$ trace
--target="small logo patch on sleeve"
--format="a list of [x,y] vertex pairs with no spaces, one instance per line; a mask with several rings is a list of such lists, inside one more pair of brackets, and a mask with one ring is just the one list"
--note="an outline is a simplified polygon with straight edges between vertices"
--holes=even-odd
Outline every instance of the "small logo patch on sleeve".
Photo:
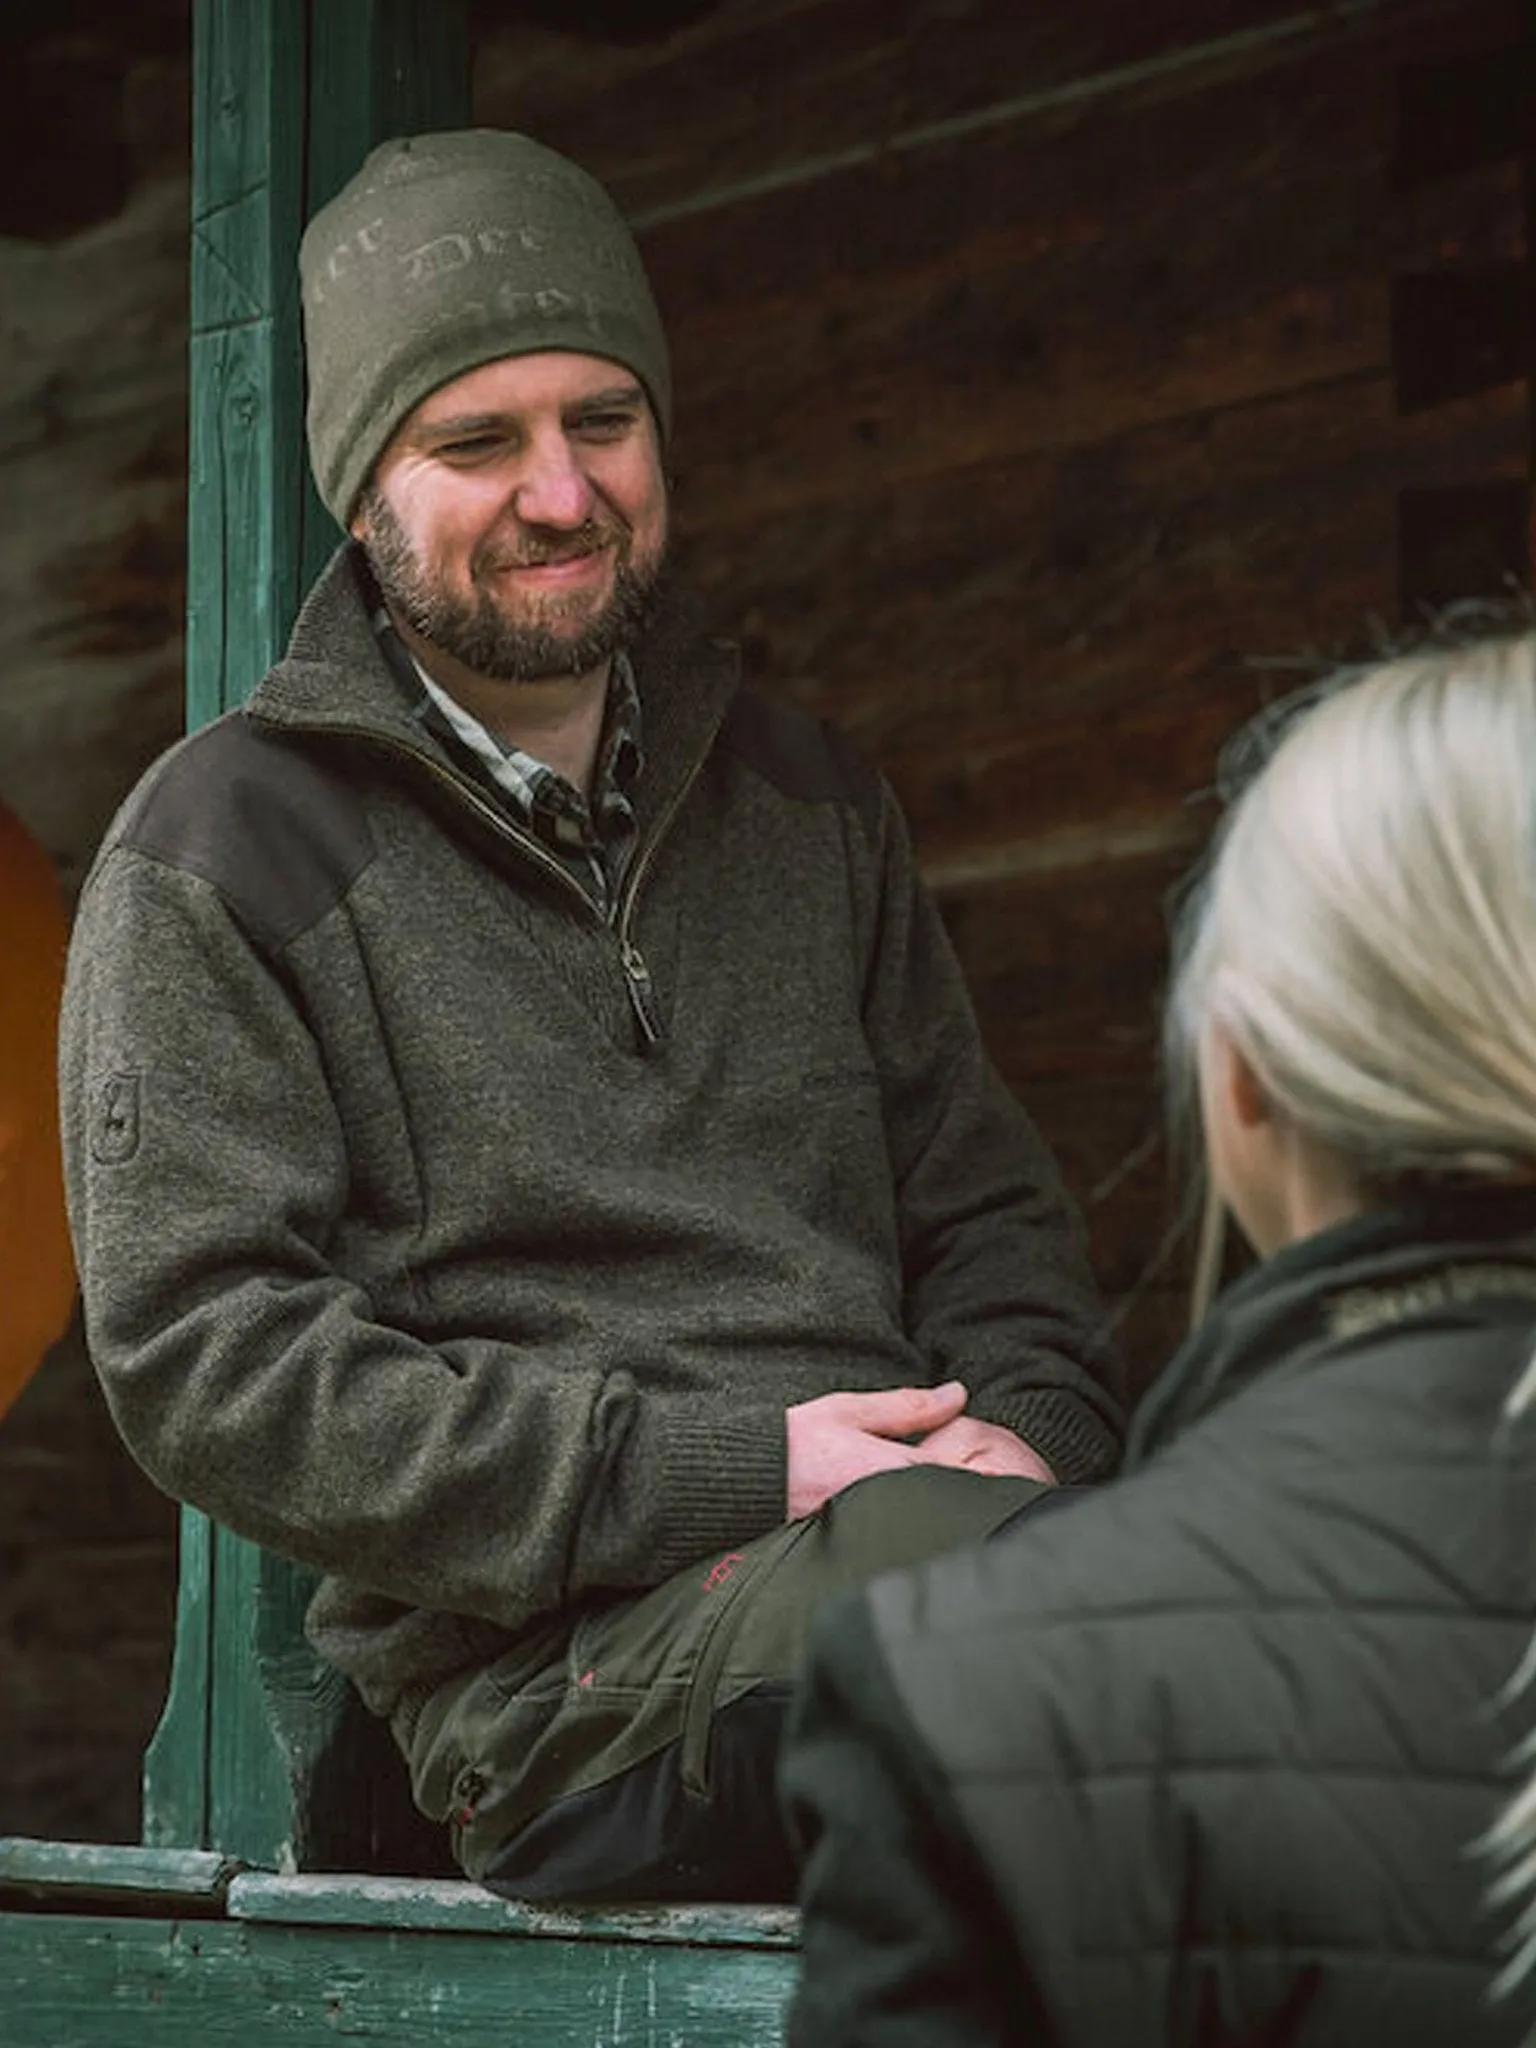
[[93,1093],[90,1130],[90,1152],[97,1162],[110,1165],[124,1163],[135,1155],[139,1147],[141,1126],[139,1073],[119,1070],[97,1083]]

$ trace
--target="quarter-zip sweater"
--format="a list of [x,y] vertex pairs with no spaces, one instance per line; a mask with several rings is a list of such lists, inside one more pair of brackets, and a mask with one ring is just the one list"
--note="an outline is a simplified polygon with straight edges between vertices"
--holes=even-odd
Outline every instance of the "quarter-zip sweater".
[[609,918],[481,780],[424,732],[371,633],[360,559],[341,550],[299,618],[289,652],[242,707],[180,743],[150,771],[111,827],[80,901],[65,1007],[61,1067],[69,1186],[91,1351],[125,1440],[157,1483],[241,1533],[324,1572],[311,1633],[378,1711],[405,1717],[438,1681],[592,1589],[642,1587],[784,1519],[787,1406],[832,1391],[965,1378],[974,1413],[1017,1429],[1068,1479],[1106,1472],[1118,1445],[1103,1326],[1078,1224],[1040,1140],[986,1061],[959,974],[884,783],[820,723],[739,689],[732,650],[701,638],[674,605],[636,655],[647,759],[635,793],[637,846]]

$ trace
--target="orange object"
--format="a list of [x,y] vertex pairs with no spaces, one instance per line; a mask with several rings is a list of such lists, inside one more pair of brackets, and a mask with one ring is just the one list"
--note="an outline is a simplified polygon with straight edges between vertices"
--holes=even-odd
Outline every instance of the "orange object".
[[0,804],[0,1416],[9,1406],[68,1323],[75,1292],[75,1273],[65,1214],[58,1122],[56,1035],[68,932],[66,912],[50,858],[9,810]]

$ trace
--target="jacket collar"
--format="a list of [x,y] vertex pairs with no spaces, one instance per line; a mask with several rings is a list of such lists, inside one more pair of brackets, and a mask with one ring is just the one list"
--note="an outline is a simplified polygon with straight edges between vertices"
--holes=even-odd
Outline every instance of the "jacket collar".
[[1202,1327],[1189,1339],[1146,1395],[1132,1420],[1125,1466],[1131,1470],[1258,1377],[1288,1362],[1392,1328],[1476,1303],[1479,1319],[1498,1317],[1516,1327],[1536,1324],[1536,1188],[1441,1191],[1347,1221],[1286,1247],[1242,1276],[1218,1299]]
[[[262,724],[297,732],[331,734],[422,757],[436,770],[473,788],[472,780],[414,713],[413,700],[383,655],[371,621],[377,600],[361,549],[350,540],[338,548],[299,612],[286,655],[257,686],[244,706],[248,715]],[[704,636],[696,606],[674,589],[665,596],[645,639],[633,656],[642,709],[646,764],[635,796],[640,837],[670,811],[709,750],[740,682],[735,648]]]

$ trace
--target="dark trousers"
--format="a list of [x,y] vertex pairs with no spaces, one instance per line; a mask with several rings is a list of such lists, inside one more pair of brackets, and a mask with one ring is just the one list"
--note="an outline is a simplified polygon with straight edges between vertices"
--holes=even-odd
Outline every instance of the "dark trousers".
[[471,1877],[524,1900],[790,1900],[797,1884],[794,1857],[782,1825],[775,1787],[778,1746],[810,1628],[825,1600],[853,1590],[874,1575],[998,1533],[1023,1514],[1066,1504],[1077,1490],[934,1467],[918,1467],[861,1481],[818,1512],[640,1595],[590,1603],[574,1616],[541,1629],[495,1664],[447,1686],[424,1714],[409,1756],[422,1809],[449,1822],[458,1858]]

